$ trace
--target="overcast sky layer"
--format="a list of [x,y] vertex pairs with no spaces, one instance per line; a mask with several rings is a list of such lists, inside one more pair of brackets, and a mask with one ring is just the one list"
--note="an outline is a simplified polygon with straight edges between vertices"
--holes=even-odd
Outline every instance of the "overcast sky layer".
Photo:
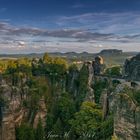
[[81,52],[85,51],[90,52],[98,52],[103,49],[121,49],[125,51],[140,51],[140,0],[0,0],[0,53],[30,53],[53,52],[68,52],[72,51]]

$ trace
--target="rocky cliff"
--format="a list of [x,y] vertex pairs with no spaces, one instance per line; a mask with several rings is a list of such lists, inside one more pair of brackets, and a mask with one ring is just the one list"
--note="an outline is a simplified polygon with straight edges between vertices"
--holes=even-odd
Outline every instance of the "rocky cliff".
[[114,135],[120,140],[139,140],[140,138],[140,106],[138,102],[136,101],[134,96],[135,92],[137,92],[137,94],[140,94],[140,92],[135,91],[134,90],[129,88],[124,85],[120,85],[115,89],[117,90],[110,95],[109,104],[109,108],[112,113],[113,111],[114,117]]
[[95,56],[95,59],[92,63],[94,69],[94,73],[95,75],[102,74],[102,73],[104,69],[104,61],[102,57],[101,56],[97,56],[96,58]]
[[93,86],[94,76],[94,69],[92,65],[92,62],[86,62],[86,64],[85,64],[87,68],[88,72],[88,80],[87,87],[88,91],[87,95],[86,100],[94,102],[95,101],[94,98],[94,90],[92,86]]
[[130,58],[132,59],[128,59],[125,61],[124,68],[124,75],[127,79],[132,80],[136,80],[140,81],[140,54],[136,55],[137,56]]
[[[26,86],[22,88],[11,86],[7,83],[3,81],[0,86],[0,114],[1,118],[0,123],[0,140],[16,140],[15,131],[16,127],[21,125],[20,124],[25,120],[31,122],[26,118],[32,118],[30,117],[29,116],[30,110],[24,106],[23,107],[23,102],[25,98],[27,100],[26,94],[21,96],[21,90],[24,90],[24,93],[26,93],[28,87]],[[34,127],[36,128],[39,118],[41,118],[42,122],[45,122],[46,113],[46,111],[47,113],[44,99],[41,99],[39,102],[39,109],[36,113],[34,117],[33,124]]]

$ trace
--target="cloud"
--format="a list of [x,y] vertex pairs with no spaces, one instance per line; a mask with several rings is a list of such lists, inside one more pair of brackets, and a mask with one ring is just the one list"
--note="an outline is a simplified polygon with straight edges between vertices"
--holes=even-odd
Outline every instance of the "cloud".
[[26,45],[24,41],[19,41],[18,44],[18,48],[25,48],[25,44]]
[[[11,52],[15,53],[24,52],[28,52],[59,51],[88,51],[98,51],[105,48],[111,48],[114,46],[120,49],[128,50],[132,50],[131,46],[135,46],[138,51],[140,43],[140,20],[139,13],[101,13],[87,13],[82,15],[72,16],[65,16],[57,17],[55,23],[60,22],[62,27],[63,28],[49,30],[48,29],[36,28],[28,26],[29,27],[18,26],[14,26],[6,22],[0,22],[0,53],[5,52]],[[68,28],[64,28],[67,25],[73,25]]]
[[[122,33],[122,30],[126,30],[124,31],[127,32],[136,30],[137,32],[139,27],[140,21],[137,13],[136,15],[134,16],[138,18],[135,18],[134,25],[137,25],[136,27],[134,26],[134,28],[132,23],[130,26],[131,21],[130,20],[131,19],[133,14],[131,12],[130,15],[129,20],[126,18],[124,18],[128,16],[128,13],[124,13],[122,14],[118,13],[114,14],[100,13],[86,13],[88,14],[76,15],[78,16],[62,17],[58,19],[62,21],[66,24],[73,22],[78,22],[82,24],[87,26],[87,22],[89,22],[91,27],[91,23],[93,24],[93,28],[79,28],[81,27],[66,29],[58,29],[50,30],[38,28],[30,27],[16,27],[11,25],[6,22],[0,22],[0,35],[3,39],[8,40],[13,37],[13,38],[22,37],[34,38],[41,37],[46,37],[65,38],[72,38],[83,41],[95,40],[100,41],[100,40],[105,41],[111,41],[115,42],[116,41],[125,43],[130,41],[134,39],[139,39],[140,35],[136,32],[131,32],[126,35],[127,34]],[[100,18],[101,16],[102,21],[101,23]],[[125,23],[121,24],[120,21]],[[125,21],[126,19],[127,23],[126,25]],[[98,18],[96,17],[99,16]],[[124,19],[121,18],[123,17]],[[126,29],[129,28],[128,30]]]
[[46,37],[50,37],[67,38],[84,39],[88,40],[92,39],[96,40],[97,38],[97,40],[104,39],[108,39],[114,36],[113,34],[109,34],[95,33],[91,32],[87,30],[75,29],[65,29],[49,30],[44,29],[46,30],[44,30],[36,28],[28,27],[29,28],[22,27],[18,28],[10,25],[7,23],[0,23],[0,27],[1,35],[6,35],[2,38],[4,39],[5,37],[5,40],[9,38],[10,40],[11,35],[14,36],[25,36],[25,35],[37,37],[36,36]]
[[97,32],[103,33],[107,33],[122,34],[138,33],[140,29],[140,12],[123,12],[121,13],[87,13],[79,15],[69,16],[62,16],[58,18],[58,22],[62,28],[62,26],[64,26],[69,25],[77,27],[77,26],[83,28],[93,28],[97,30]]

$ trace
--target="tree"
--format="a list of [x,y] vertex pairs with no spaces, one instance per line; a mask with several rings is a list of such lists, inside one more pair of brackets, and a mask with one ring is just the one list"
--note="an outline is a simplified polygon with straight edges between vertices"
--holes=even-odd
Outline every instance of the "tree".
[[43,128],[41,119],[39,117],[39,121],[36,129],[35,138],[35,140],[45,140],[45,137],[44,128]]
[[62,123],[62,122],[59,117],[53,127],[53,133],[59,136],[58,137],[62,136],[60,135],[63,135],[63,128],[64,130]]
[[94,88],[95,102],[98,103],[99,103],[101,94],[102,94],[103,90],[109,86],[108,81],[106,80],[95,80],[94,87]]
[[70,120],[70,123],[72,127],[72,129],[75,133],[77,135],[80,137],[81,136],[88,138],[88,136],[92,136],[93,140],[94,138],[97,134],[97,133],[99,130],[100,124],[101,126],[102,114],[101,109],[95,104],[91,102],[83,102],[81,107],[80,111],[75,114],[74,119]]
[[52,63],[53,60],[52,59],[48,54],[49,53],[45,53],[43,57],[43,59],[44,63],[48,63],[46,64]]
[[49,109],[49,113],[47,114],[46,127],[46,131],[47,135],[52,131],[54,133],[58,133],[63,135],[65,130],[65,132],[68,132],[70,129],[70,124],[68,122],[73,116],[73,115],[75,112],[75,105],[72,98],[71,97],[68,93],[62,93],[59,97],[55,99],[55,100],[51,106],[51,109]]
[[33,128],[30,128],[32,127],[27,124],[21,124],[21,126],[16,129],[16,139],[19,140],[35,140],[34,132]]
[[65,127],[66,128],[67,128],[68,122],[69,119],[71,118],[75,111],[74,103],[72,98],[67,94],[69,93],[65,93],[61,94],[59,98],[56,102],[56,107],[57,105],[55,112],[53,112],[57,114],[55,115],[60,118],[62,120],[63,124]]
[[81,137],[84,139],[102,140],[106,140],[112,136],[113,132],[113,118],[109,117],[108,118],[107,120],[103,121],[102,116],[102,111],[100,107],[96,104],[92,102],[83,102],[79,112],[75,113],[74,118],[69,121],[69,122],[71,125],[71,129],[75,136],[76,134],[77,138],[77,139]]
[[76,64],[72,64],[71,66],[70,64],[69,71],[70,73],[74,71],[78,71],[78,68]]
[[54,124],[55,118],[55,116],[51,113],[47,113],[46,122],[45,131],[47,135],[52,129]]
[[109,75],[110,76],[121,76],[122,72],[121,71],[121,67],[119,66],[112,66],[114,67],[107,68],[105,72],[105,74]]

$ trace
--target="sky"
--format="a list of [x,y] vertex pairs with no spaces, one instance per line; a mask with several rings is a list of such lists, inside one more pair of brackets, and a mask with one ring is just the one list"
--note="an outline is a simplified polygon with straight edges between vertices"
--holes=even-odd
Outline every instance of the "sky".
[[94,53],[98,52],[104,49],[120,49],[124,51],[140,51],[140,0],[0,0],[0,53],[31,53],[54,52],[85,52],[83,51]]

